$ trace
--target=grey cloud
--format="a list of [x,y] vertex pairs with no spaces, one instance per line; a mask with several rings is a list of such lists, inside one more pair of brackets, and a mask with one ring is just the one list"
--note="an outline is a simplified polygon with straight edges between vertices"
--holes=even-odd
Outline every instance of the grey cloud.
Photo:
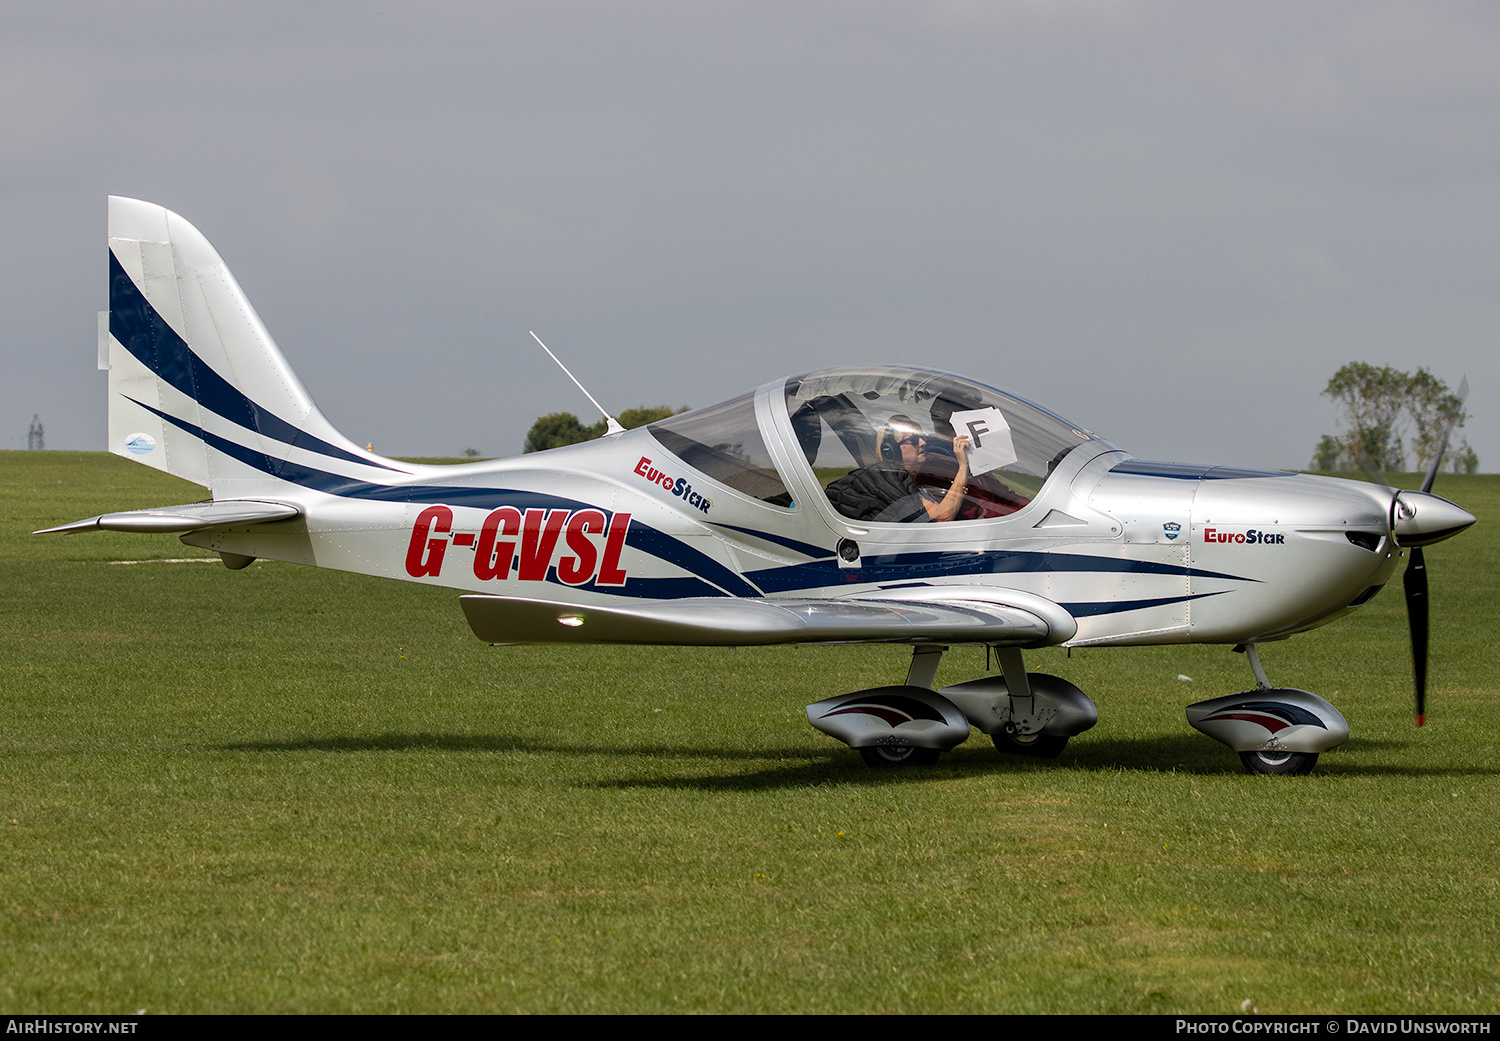
[[93,369],[94,313],[104,305],[104,195],[133,194],[179,210],[217,244],[326,413],[352,437],[395,453],[514,452],[536,414],[588,406],[525,336],[534,327],[610,405],[706,403],[784,373],[831,363],[912,359],[964,372],[1033,397],[1141,454],[1253,465],[1302,465],[1333,416],[1317,390],[1345,360],[1428,367],[1453,383],[1466,370],[1475,389],[1469,438],[1487,463],[1500,459],[1494,360],[1500,13],[1476,4],[1096,4],[283,4],[36,7],[0,15],[0,88],[20,102],[0,112],[0,283],[11,377],[0,389],[0,447],[20,447],[32,412],[41,412],[54,447],[103,447],[102,379]]

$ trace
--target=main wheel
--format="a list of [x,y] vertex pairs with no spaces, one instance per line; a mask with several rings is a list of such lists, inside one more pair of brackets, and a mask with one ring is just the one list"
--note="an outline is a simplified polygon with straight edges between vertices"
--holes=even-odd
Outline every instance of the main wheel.
[[1281,775],[1304,775],[1311,771],[1318,758],[1318,753],[1303,753],[1275,750],[1241,752],[1240,757],[1247,772],[1254,774]]
[[991,734],[994,745],[1001,753],[1022,755],[1040,758],[1056,758],[1063,752],[1069,740],[1068,736],[1058,736],[1042,734],[1023,735],[1008,733],[1002,730]]
[[924,748],[911,745],[877,745],[863,747],[858,750],[866,765],[875,768],[890,768],[910,766],[931,765],[937,762],[940,754],[938,749]]

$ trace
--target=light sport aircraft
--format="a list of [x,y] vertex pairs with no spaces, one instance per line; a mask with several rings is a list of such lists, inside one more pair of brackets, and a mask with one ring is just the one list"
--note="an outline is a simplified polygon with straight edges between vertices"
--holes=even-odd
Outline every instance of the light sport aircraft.
[[[1189,722],[1234,749],[1253,773],[1301,773],[1348,736],[1347,724],[1331,703],[1307,692],[1270,686],[1255,648],[1326,623],[1370,601],[1406,555],[1420,725],[1426,658],[1426,579],[1420,548],[1463,531],[1475,518],[1428,491],[1437,464],[1420,492],[1299,474],[1141,461],[1046,409],[978,382],[928,369],[883,365],[781,377],[731,399],[634,430],[519,458],[457,466],[420,466],[380,457],[341,436],[318,411],[209,241],[180,216],[144,201],[110,198],[110,311],[100,314],[99,363],[109,371],[109,449],[209,488],[211,501],[93,517],[48,531],[178,532],[184,543],[216,551],[231,570],[261,557],[456,588],[471,629],[490,644],[654,644],[901,643],[914,647],[905,683],[831,697],[807,707],[809,721],[880,767],[929,762],[979,729],[1003,752],[1051,756],[1098,719],[1094,704],[1067,680],[1024,670],[1023,648],[1215,642],[1246,650],[1257,687],[1188,707]],[[939,658],[950,644],[983,644],[997,652],[1002,674],[931,690]]]

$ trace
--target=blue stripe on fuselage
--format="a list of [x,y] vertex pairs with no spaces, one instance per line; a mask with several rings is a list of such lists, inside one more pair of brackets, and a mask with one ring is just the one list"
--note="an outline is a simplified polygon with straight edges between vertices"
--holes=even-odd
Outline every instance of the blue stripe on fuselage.
[[1132,459],[1117,464],[1108,472],[1115,473],[1185,480],[1221,480],[1295,476],[1285,471],[1264,471],[1215,466],[1147,461]]
[[1149,609],[1221,594],[1229,591],[1221,590],[1214,592],[1210,592],[1172,597],[1126,601],[1116,601],[1060,603],[1074,618],[1127,612],[1131,611]]
[[[145,403],[129,399],[163,419],[205,441],[211,447],[254,468],[309,489],[345,498],[418,504],[438,504],[486,509],[507,505],[523,510],[528,508],[561,509],[599,508],[589,503],[531,491],[422,484],[403,486],[380,485],[271,458],[260,452],[176,418]],[[761,597],[761,592],[729,568],[665,533],[633,519],[626,535],[626,544],[671,563],[698,576],[704,583],[704,589],[675,595],[721,595],[720,590],[737,597]],[[599,591],[623,592],[627,595],[653,596],[657,594],[631,590],[633,581],[645,585],[661,579],[627,579],[626,587],[610,587]]]
[[857,574],[857,581],[872,583],[993,574],[1082,572],[1104,574],[1126,573],[1208,578],[1255,582],[1259,580],[1164,563],[1097,556],[1051,552],[993,550],[901,553],[882,555],[868,554],[861,558],[859,568],[840,569],[834,559],[753,571],[749,576],[762,590],[774,593],[825,586]]
[[751,528],[714,522],[715,526],[742,533],[773,543],[814,558],[832,557],[833,550],[786,537]]

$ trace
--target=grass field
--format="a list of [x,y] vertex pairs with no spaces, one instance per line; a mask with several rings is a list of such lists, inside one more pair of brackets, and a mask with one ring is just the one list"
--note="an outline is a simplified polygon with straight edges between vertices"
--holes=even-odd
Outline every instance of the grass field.
[[[927,770],[879,773],[805,723],[804,705],[825,696],[902,679],[907,655],[901,648],[595,649],[486,648],[467,633],[454,593],[267,562],[233,574],[216,563],[149,562],[205,555],[166,536],[29,536],[30,530],[107,511],[195,500],[200,489],[104,454],[0,452],[3,694],[0,728],[0,1010],[8,1012],[1175,1012],[1236,1012],[1247,998],[1262,1012],[1500,1012],[1496,597],[1500,564],[1500,476],[1440,478],[1437,489],[1480,516],[1470,533],[1429,550],[1434,620],[1429,726],[1412,728],[1409,654],[1398,582],[1350,619],[1263,650],[1271,680],[1324,694],[1348,717],[1354,736],[1306,778],[1247,777],[1232,752],[1187,727],[1183,704],[1252,686],[1246,661],[1221,647],[1033,652],[1027,662],[1076,681],[1098,704],[1102,720],[1053,764],[1000,758],[980,734]],[[984,651],[959,649],[945,657],[939,684],[981,675]]]

